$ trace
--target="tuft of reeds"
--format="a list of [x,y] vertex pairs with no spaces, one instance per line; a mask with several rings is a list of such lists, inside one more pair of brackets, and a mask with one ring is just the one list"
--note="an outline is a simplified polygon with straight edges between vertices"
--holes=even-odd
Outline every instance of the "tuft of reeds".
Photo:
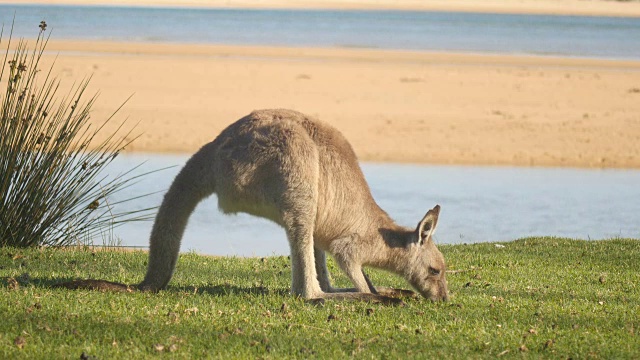
[[[95,95],[85,100],[85,94],[90,79],[85,79],[60,98],[56,95],[61,82],[51,75],[52,67],[47,71],[40,71],[39,65],[49,38],[46,34],[47,23],[42,20],[34,48],[30,50],[27,42],[21,39],[11,51],[12,26],[0,68],[0,87],[5,86],[4,94],[0,93],[0,246],[28,247],[33,246],[61,246],[87,242],[125,222],[144,220],[150,218],[150,209],[117,213],[117,203],[107,200],[113,195],[130,185],[145,174],[134,176],[132,171],[115,176],[106,175],[104,170],[132,140],[127,140],[131,133],[123,131],[123,124],[98,143],[96,136],[121,108],[116,110],[102,125],[92,128],[89,123],[91,107],[97,99]],[[4,26],[0,32],[0,49],[3,41]]]

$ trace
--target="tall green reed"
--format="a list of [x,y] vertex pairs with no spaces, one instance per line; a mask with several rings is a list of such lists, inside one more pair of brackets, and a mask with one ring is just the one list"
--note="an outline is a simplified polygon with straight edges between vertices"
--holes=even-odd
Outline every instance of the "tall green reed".
[[[46,71],[41,71],[39,65],[49,39],[46,35],[47,24],[42,20],[34,48],[30,49],[28,43],[21,39],[12,50],[12,26],[0,68],[0,87],[7,87],[3,95],[0,91],[0,246],[26,247],[31,246],[61,246],[90,241],[97,236],[103,236],[117,226],[127,222],[145,220],[151,217],[151,208],[125,212],[117,212],[118,205],[131,200],[107,201],[114,195],[141,179],[145,174],[134,175],[134,169],[115,176],[105,174],[105,169],[132,140],[128,140],[132,130],[124,131],[123,123],[98,141],[98,133],[105,131],[105,125],[110,122],[122,106],[100,125],[92,127],[89,122],[91,108],[96,100],[96,95],[87,97],[85,93],[90,79],[83,80],[62,97],[56,96],[61,83],[52,74],[53,65]],[[4,26],[0,34],[0,49],[4,49],[3,42]]]

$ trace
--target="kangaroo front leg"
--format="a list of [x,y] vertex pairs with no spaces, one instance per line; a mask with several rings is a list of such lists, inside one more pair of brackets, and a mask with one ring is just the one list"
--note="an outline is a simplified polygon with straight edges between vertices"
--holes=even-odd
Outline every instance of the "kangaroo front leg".
[[[362,271],[364,278],[367,283],[372,294],[380,295],[386,297],[416,297],[418,296],[414,291],[410,290],[401,289],[386,287],[375,287],[370,279],[366,273]],[[335,288],[331,288],[331,292],[357,292],[357,288],[341,288],[337,289]]]
[[364,271],[363,269],[362,271],[362,275],[363,275],[371,293],[376,294],[378,294],[378,292],[369,278]]
[[410,290],[401,289],[385,287],[375,287],[369,278],[363,270],[362,272],[364,277],[370,289],[373,294],[377,294],[388,297],[416,297],[417,295],[416,293]]
[[[326,291],[323,287],[323,291],[327,292],[331,292],[350,293],[359,292],[358,289],[354,288],[331,288],[330,287],[331,291]],[[378,294],[377,290],[373,285],[369,278],[363,270],[362,274],[368,286],[369,290],[372,294]],[[317,262],[317,258],[316,256],[316,260]],[[322,282],[321,285],[322,287]]]
[[[326,255],[324,251],[314,247],[315,262],[318,279],[321,288],[323,292],[331,293],[332,292],[355,292],[358,290],[355,288],[344,288],[336,289],[331,286],[329,274],[328,269],[326,265]],[[376,289],[364,271],[362,273],[371,293],[378,294]]]
[[[346,266],[342,268],[349,276],[352,281],[356,286],[356,288],[337,289],[331,288],[332,293],[325,292],[322,296],[310,300],[312,303],[321,304],[326,300],[336,300],[361,301],[385,304],[386,305],[399,305],[403,306],[404,302],[400,299],[396,297],[397,293],[391,292],[383,295],[378,293],[378,292],[362,269],[358,271],[351,269],[346,271]],[[339,260],[338,264],[342,264]]]
[[[332,241],[329,250],[340,267],[349,278],[353,284],[356,292],[371,293],[371,289],[362,270],[362,265],[360,261],[357,235],[354,235],[342,238],[336,239]],[[339,292],[346,292],[351,291],[351,289],[335,289]]]
[[340,265],[354,285],[357,292],[366,293],[377,293],[375,289],[366,275],[359,264],[351,264],[345,263],[343,264],[339,262]]

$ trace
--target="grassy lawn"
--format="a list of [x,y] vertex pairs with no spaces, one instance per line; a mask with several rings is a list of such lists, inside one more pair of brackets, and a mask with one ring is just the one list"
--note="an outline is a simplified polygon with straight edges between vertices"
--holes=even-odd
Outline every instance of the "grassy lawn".
[[[349,356],[365,358],[493,358],[497,357],[554,358],[640,358],[640,240],[581,241],[553,238],[531,238],[508,243],[440,246],[452,272],[448,276],[451,299],[448,303],[433,303],[420,299],[407,299],[404,308],[357,302],[330,302],[315,306],[289,295],[290,269],[287,257],[249,258],[218,258],[187,254],[181,255],[175,275],[168,289],[157,294],[107,292],[51,288],[54,283],[81,278],[94,278],[126,283],[138,283],[146,270],[146,254],[141,252],[39,249],[33,250],[0,248],[0,358],[139,358],[165,356],[181,358],[221,357],[246,358],[343,358]],[[370,271],[373,282],[380,286],[409,287],[401,278],[382,272]],[[347,286],[345,277],[330,263],[335,284]]]

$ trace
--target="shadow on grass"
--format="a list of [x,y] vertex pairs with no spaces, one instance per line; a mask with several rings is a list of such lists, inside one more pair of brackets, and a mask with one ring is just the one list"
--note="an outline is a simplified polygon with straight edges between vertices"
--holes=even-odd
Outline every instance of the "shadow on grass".
[[[85,279],[76,279],[68,277],[48,278],[32,278],[26,275],[15,277],[4,277],[0,278],[0,284],[4,287],[13,288],[17,288],[25,286],[33,286],[39,288],[64,288],[72,290],[90,290],[120,292],[138,292],[137,284],[131,284],[129,285],[105,280]],[[168,286],[163,292],[180,293],[207,294],[213,296],[225,296],[242,294],[251,295],[288,295],[290,290],[281,288],[271,289],[261,285],[249,287],[243,287],[230,284],[222,284],[220,285],[209,285],[200,287],[190,286]]]
[[260,285],[249,287],[244,287],[232,285],[227,283],[228,284],[210,285],[200,287],[190,286],[169,286],[163,291],[178,292],[184,292],[200,294],[207,294],[213,296],[225,296],[242,294],[251,295],[289,295],[290,293],[289,289],[275,288],[270,288]]

